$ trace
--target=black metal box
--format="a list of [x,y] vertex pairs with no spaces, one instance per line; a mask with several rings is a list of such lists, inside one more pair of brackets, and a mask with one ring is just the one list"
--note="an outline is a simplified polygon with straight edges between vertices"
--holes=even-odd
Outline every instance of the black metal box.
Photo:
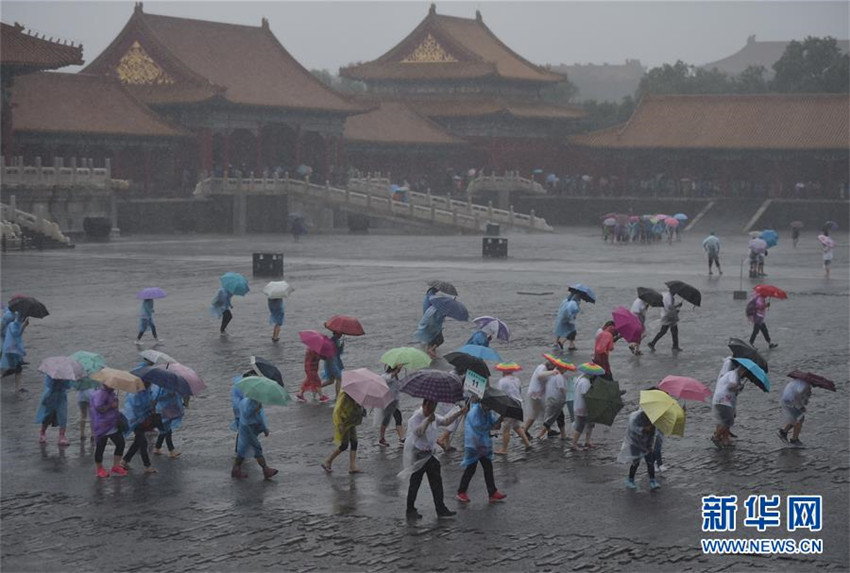
[[280,278],[284,277],[283,268],[283,253],[253,253],[253,276]]
[[508,255],[508,238],[488,237],[484,237],[482,240],[482,251],[483,257],[500,258],[506,258]]

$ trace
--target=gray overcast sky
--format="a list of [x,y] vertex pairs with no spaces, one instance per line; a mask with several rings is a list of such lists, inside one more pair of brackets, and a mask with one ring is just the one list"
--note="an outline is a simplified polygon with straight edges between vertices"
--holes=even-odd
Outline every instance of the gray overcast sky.
[[[650,67],[680,59],[691,64],[703,64],[726,57],[742,47],[751,33],[761,40],[786,40],[829,35],[841,39],[850,38],[850,3],[845,1],[655,2],[625,1],[546,2],[444,1],[437,2],[437,13],[471,18],[479,8],[487,25],[510,47],[534,63],[622,63],[627,58],[635,58]],[[315,0],[310,2],[216,2],[202,1],[174,2],[146,0],[145,12],[258,26],[263,15],[270,20],[271,29],[292,55],[308,68],[326,68],[334,72],[350,62],[373,60],[397,43],[425,17],[430,3],[426,0],[373,2]],[[0,1],[0,19],[9,24],[16,21],[40,33],[84,44],[84,59],[91,62],[119,32],[132,14],[133,2],[27,1]]]

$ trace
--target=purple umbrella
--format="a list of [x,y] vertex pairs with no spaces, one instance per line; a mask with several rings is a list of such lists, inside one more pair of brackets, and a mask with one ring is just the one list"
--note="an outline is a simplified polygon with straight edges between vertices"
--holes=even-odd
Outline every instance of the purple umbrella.
[[75,360],[65,356],[54,356],[43,360],[38,369],[39,371],[56,380],[70,380],[75,381],[83,378],[87,375],[82,365]]
[[748,245],[750,250],[757,254],[763,254],[767,249],[767,244],[765,240],[758,238],[750,240]]
[[644,331],[644,327],[637,316],[633,315],[629,309],[621,306],[614,309],[612,316],[617,330],[620,334],[627,342],[634,343],[639,342]]
[[494,337],[505,342],[510,342],[510,330],[506,323],[497,318],[489,316],[482,316],[477,318],[473,319],[473,323],[480,329],[494,335]]
[[141,290],[137,293],[136,297],[138,300],[157,299],[164,298],[167,296],[164,290],[158,287],[149,287]]
[[437,370],[426,369],[415,372],[402,380],[401,391],[414,397],[426,399],[436,402],[455,403],[463,400],[463,385],[458,377],[448,372]]

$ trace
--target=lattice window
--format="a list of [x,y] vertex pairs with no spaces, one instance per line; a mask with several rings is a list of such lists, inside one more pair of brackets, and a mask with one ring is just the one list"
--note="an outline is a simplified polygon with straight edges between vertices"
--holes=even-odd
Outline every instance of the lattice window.
[[151,58],[138,41],[134,41],[132,45],[121,59],[115,69],[117,75],[122,83],[136,85],[163,85],[174,84],[175,80],[166,72]]
[[437,41],[430,32],[423,41],[406,57],[400,62],[405,63],[439,63],[455,62],[459,61],[446,51]]

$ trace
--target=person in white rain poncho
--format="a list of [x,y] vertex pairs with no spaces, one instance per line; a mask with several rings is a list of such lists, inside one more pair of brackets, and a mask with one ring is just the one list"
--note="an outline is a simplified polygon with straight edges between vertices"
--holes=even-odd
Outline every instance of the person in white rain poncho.
[[409,477],[409,485],[407,497],[407,518],[418,519],[422,517],[418,512],[415,506],[416,497],[424,475],[427,475],[438,517],[451,517],[457,513],[447,508],[444,502],[440,462],[434,456],[438,431],[437,426],[447,426],[467,412],[467,406],[446,417],[435,414],[436,402],[424,399],[421,407],[409,418],[403,456],[404,470],[398,474],[399,478]]
[[566,440],[566,433],[565,418],[563,409],[566,402],[566,382],[562,370],[558,368],[555,375],[551,376],[547,382],[544,396],[545,398],[545,416],[542,429],[537,437],[541,440],[550,431],[552,426],[557,423],[559,430],[561,440]]
[[[498,384],[498,388],[506,394],[517,401],[522,405],[521,388],[521,380],[513,374],[522,369],[518,364],[512,363],[496,364],[496,369],[502,372],[503,375]],[[531,445],[523,427],[521,420],[512,418],[502,417],[502,450],[494,450],[494,454],[507,454],[511,431],[514,431],[522,440],[526,449],[530,449]]]
[[736,413],[737,396],[743,388],[745,381],[742,377],[743,368],[730,358],[725,359],[716,382],[715,392],[712,401],[715,418],[717,422],[716,429],[711,439],[718,449],[731,444],[731,428],[734,424]]
[[531,377],[530,383],[527,389],[528,405],[525,416],[524,432],[527,434],[537,417],[545,414],[545,391],[547,382],[549,378],[557,374],[555,363],[547,359],[547,361],[537,366]]
[[782,428],[778,430],[779,437],[784,441],[788,441],[788,433],[793,427],[793,432],[790,443],[797,445],[801,444],[799,437],[805,417],[805,413],[808,402],[811,395],[812,388],[810,384],[800,379],[793,379],[785,386],[781,400],[782,408],[785,415],[786,425]]
[[634,479],[641,457],[645,460],[650,481],[650,490],[660,489],[660,485],[655,479],[653,452],[656,429],[647,416],[641,409],[630,414],[626,432],[617,461],[621,463],[631,463],[629,474],[625,482],[627,488],[635,490],[636,486]]

